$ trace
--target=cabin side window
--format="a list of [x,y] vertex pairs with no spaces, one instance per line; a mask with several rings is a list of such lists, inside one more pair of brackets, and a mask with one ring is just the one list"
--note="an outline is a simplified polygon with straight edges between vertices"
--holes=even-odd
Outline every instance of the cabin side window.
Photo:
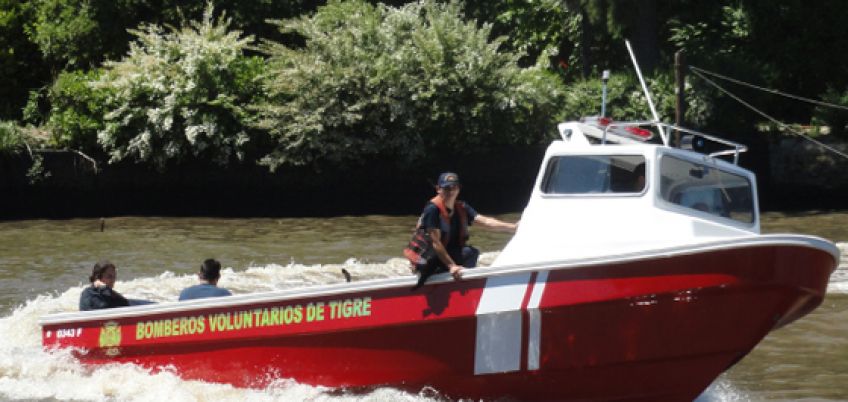
[[569,155],[567,156],[557,156],[550,159],[542,184],[542,191],[547,194],[575,195],[582,194],[617,193],[641,193],[645,187],[645,158],[640,155]]
[[660,194],[665,201],[691,209],[717,216],[723,217],[746,223],[754,223],[754,214],[752,186],[747,178],[736,174],[721,170],[717,168],[665,155],[660,160]]

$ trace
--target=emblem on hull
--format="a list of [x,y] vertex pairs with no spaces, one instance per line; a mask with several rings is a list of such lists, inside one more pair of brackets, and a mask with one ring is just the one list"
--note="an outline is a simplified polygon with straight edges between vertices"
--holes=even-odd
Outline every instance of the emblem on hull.
[[115,356],[120,354],[120,350],[118,347],[121,343],[121,334],[120,327],[116,321],[110,321],[105,323],[100,329],[99,342],[99,346],[104,349],[105,354],[109,356]]

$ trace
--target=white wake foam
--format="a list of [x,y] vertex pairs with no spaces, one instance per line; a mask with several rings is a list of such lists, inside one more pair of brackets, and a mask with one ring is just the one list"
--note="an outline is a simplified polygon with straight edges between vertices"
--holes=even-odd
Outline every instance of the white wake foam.
[[[300,400],[323,401],[436,401],[439,395],[428,391],[412,394],[388,388],[379,388],[367,394],[345,395],[322,388],[299,384],[293,381],[281,380],[262,390],[241,389],[226,385],[182,380],[172,372],[164,371],[155,373],[131,364],[117,364],[93,367],[81,366],[68,350],[45,352],[41,346],[41,333],[37,318],[46,314],[78,310],[79,296],[84,286],[76,286],[56,294],[38,296],[13,310],[11,314],[0,319],[0,395],[0,399],[100,401],[163,401],[175,402],[192,401],[289,401]],[[229,267],[222,271],[221,286],[228,287],[235,293],[277,290],[303,286],[342,282],[341,268],[348,270],[354,280],[409,275],[405,260],[394,259],[382,264],[362,264],[352,258],[342,264],[314,265],[301,265],[293,262],[286,266],[274,265],[251,267],[239,272]],[[198,282],[193,275],[175,275],[169,271],[157,276],[117,282],[116,289],[128,297],[162,302],[176,299],[182,289]]]
[[836,243],[841,252],[840,262],[836,271],[831,276],[828,288],[828,293],[848,294],[848,242]]
[[[367,394],[341,394],[325,388],[305,385],[288,380],[281,380],[262,390],[241,389],[226,385],[183,380],[173,373],[166,371],[154,373],[130,364],[119,364],[91,367],[81,366],[68,351],[44,351],[41,347],[41,332],[37,322],[40,316],[59,312],[76,311],[82,286],[76,286],[54,294],[40,295],[13,310],[10,315],[0,318],[0,385],[0,399],[100,401],[163,401],[175,402],[202,401],[302,401],[413,401],[418,402],[444,400],[434,390],[425,390],[418,394],[408,393],[389,388],[379,388]],[[309,265],[298,264],[255,266],[242,270],[224,269],[219,284],[238,294],[262,291],[269,291],[345,281],[340,269],[345,268],[355,280],[360,280],[410,275],[404,259],[392,259],[384,263],[364,263],[351,259],[341,264]],[[116,289],[128,297],[161,302],[175,300],[182,289],[198,282],[193,275],[178,275],[167,271],[157,276],[117,282]],[[733,401],[746,400],[721,376],[700,401]],[[843,259],[836,282],[831,284],[833,291],[848,293],[848,278],[844,251],[848,248],[848,243],[842,243]],[[489,265],[498,253],[484,253],[480,259],[481,265]]]

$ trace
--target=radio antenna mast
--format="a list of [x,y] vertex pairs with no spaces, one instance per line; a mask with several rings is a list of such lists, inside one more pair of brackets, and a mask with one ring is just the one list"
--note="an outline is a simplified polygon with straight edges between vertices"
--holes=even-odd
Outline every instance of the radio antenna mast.
[[[660,123],[660,120],[652,99],[650,92],[646,84],[642,74],[634,52],[629,41],[630,40],[624,40],[629,53],[644,93],[646,97],[655,122]],[[657,125],[657,128],[665,144],[669,143],[662,125]]]

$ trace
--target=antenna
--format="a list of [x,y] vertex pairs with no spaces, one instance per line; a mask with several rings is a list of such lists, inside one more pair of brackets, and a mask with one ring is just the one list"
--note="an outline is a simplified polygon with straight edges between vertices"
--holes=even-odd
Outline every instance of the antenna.
[[[638,77],[646,97],[655,122],[659,123],[660,121],[650,93],[642,74],[634,52],[629,41],[630,40],[624,40]],[[657,127],[665,145],[668,145],[668,139],[661,125],[657,125]]]

